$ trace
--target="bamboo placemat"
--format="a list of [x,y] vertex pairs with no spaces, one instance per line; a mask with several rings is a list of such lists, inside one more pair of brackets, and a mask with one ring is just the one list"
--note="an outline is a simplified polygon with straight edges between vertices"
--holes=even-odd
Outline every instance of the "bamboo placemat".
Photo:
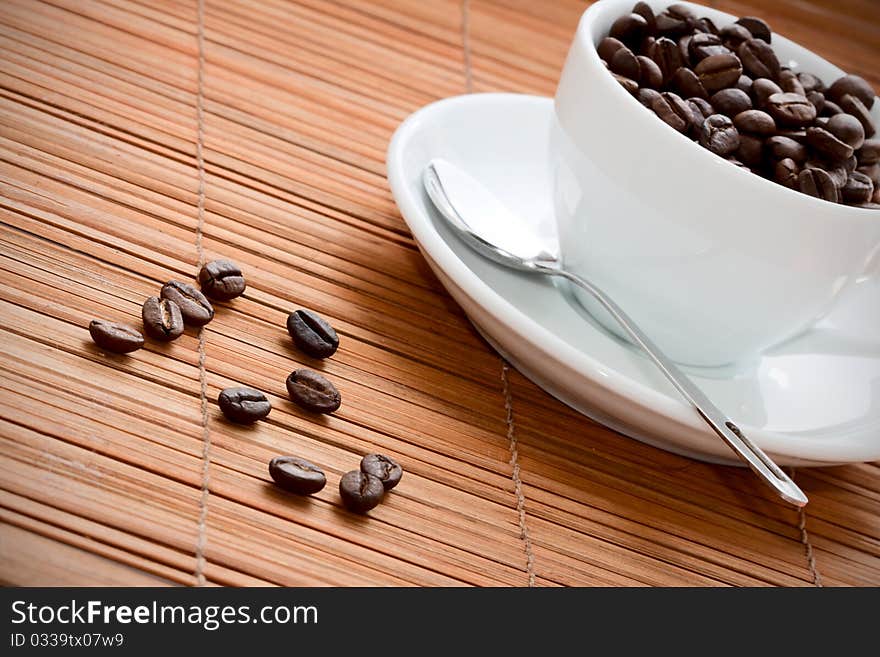
[[[871,464],[795,472],[812,501],[803,515],[777,502],[743,470],[699,464],[626,439],[568,410],[507,366],[476,334],[424,264],[393,202],[384,175],[384,149],[399,121],[427,102],[467,91],[507,90],[551,95],[583,2],[510,0],[237,1],[221,0],[4,0],[0,5],[0,282],[0,388],[0,581],[18,585],[118,584],[457,585],[880,585],[880,466]],[[246,296],[221,306],[213,323],[164,347],[152,342],[131,356],[104,356],[90,343],[86,326],[93,316],[139,323],[139,305],[168,278],[192,279],[199,261],[222,256],[239,261],[249,278]],[[772,26],[880,87],[880,6],[874,0],[745,2],[715,2],[732,13],[764,16]],[[405,466],[404,482],[368,518],[341,510],[335,483],[369,450],[390,454]],[[299,366],[320,368],[337,383],[345,400],[338,414],[316,420],[286,401],[284,377]],[[283,327],[288,311],[308,306],[328,318],[342,335],[335,357],[318,364],[293,349]],[[326,467],[329,485],[313,499],[294,499],[271,486],[265,464],[280,453],[295,453]],[[243,383],[267,391],[275,406],[269,420],[247,429],[224,422],[215,402],[219,389]]]

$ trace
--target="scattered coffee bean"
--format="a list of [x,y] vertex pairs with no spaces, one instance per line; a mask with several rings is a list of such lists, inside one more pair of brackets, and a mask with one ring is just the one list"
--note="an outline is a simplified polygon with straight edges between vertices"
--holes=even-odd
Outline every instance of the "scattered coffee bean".
[[225,388],[218,397],[218,403],[221,410],[227,419],[239,423],[253,423],[268,416],[271,410],[271,404],[267,397],[260,391],[246,387]]
[[184,323],[179,306],[173,301],[154,296],[148,298],[142,306],[142,318],[145,333],[155,339],[162,341],[173,341],[184,332]]
[[821,169],[806,168],[799,173],[798,182],[800,191],[818,198],[833,202],[837,202],[838,198],[838,191],[828,173]]
[[688,60],[695,65],[709,56],[721,54],[732,54],[730,50],[722,44],[720,36],[710,33],[699,33],[694,35],[688,43]]
[[646,2],[640,1],[633,8],[632,13],[637,14],[646,20],[646,30],[648,34],[654,34],[656,30],[656,21],[654,12]]
[[382,481],[373,475],[359,470],[355,470],[345,473],[340,480],[339,487],[340,496],[343,503],[349,510],[358,513],[364,513],[375,507],[382,501],[385,491]]
[[734,87],[720,90],[711,96],[710,103],[718,113],[723,114],[731,118],[752,108],[752,103],[750,97],[743,91]]
[[811,127],[806,129],[807,142],[819,155],[832,162],[839,162],[845,160],[853,154],[853,148],[837,138],[829,131],[820,127]]
[[714,34],[715,36],[720,34],[719,30],[712,20],[707,17],[703,17],[698,19],[696,24],[695,29],[701,32]]
[[836,137],[856,150],[861,147],[865,139],[865,134],[864,129],[861,123],[856,117],[849,114],[841,113],[830,118],[826,127],[827,130]]
[[104,350],[116,353],[130,353],[143,347],[144,339],[141,333],[129,325],[101,320],[92,320],[89,325],[89,331],[92,339],[97,346]]
[[708,101],[699,97],[687,98],[687,102],[692,111],[692,114],[696,125],[702,124],[702,120],[715,113],[714,109]]
[[288,491],[301,495],[310,495],[318,492],[323,489],[326,483],[326,477],[323,471],[317,466],[304,459],[293,456],[279,456],[272,459],[269,464],[269,474],[278,486]]
[[767,23],[760,18],[752,17],[743,17],[738,19],[735,23],[747,29],[753,38],[762,40],[769,44],[771,41],[771,31]]
[[750,167],[759,167],[762,161],[763,149],[763,140],[759,137],[748,134],[739,134],[739,146],[736,152],[737,158],[743,163]]
[[822,105],[822,115],[828,117],[838,114],[844,111],[841,107],[826,97]]
[[751,96],[752,94],[753,79],[746,75],[741,75],[736,83],[735,87],[743,91]]
[[817,113],[821,113],[824,107],[825,102],[825,98],[823,93],[819,91],[813,90],[806,93],[806,98],[813,104],[816,109]]
[[245,291],[246,283],[241,271],[237,265],[229,260],[221,259],[206,263],[199,272],[198,279],[203,292],[209,297],[221,301],[229,300],[239,296]]
[[840,104],[845,95],[851,95],[857,97],[869,111],[872,107],[874,102],[875,94],[869,83],[859,76],[853,75],[845,75],[834,82],[827,90],[826,96],[836,103]]
[[643,105],[649,109],[652,109],[652,104],[656,99],[660,97],[660,92],[650,88],[641,88],[638,92],[637,98]]
[[702,60],[695,66],[694,70],[707,92],[711,94],[721,89],[734,85],[738,80],[743,71],[739,58],[733,54],[721,54],[708,57]]
[[339,344],[339,339],[335,331],[329,323],[317,314],[309,310],[301,309],[295,311],[288,316],[287,323],[287,329],[298,348],[307,354],[316,358],[327,358],[335,353]]
[[824,92],[825,87],[821,80],[816,76],[807,72],[798,72],[797,76],[805,92],[809,93],[811,91]]
[[750,32],[743,26],[735,24],[731,24],[720,29],[720,35],[725,46],[734,51],[736,51],[741,44],[753,38]]
[[753,109],[744,111],[734,117],[734,124],[740,132],[744,132],[764,136],[768,136],[776,133],[776,126],[775,122],[771,116],[765,112]]
[[700,131],[699,140],[700,144],[709,150],[719,155],[727,155],[737,150],[740,144],[739,134],[730,118],[721,114],[714,114],[704,120]]
[[341,403],[341,396],[333,384],[321,374],[307,369],[299,369],[290,374],[286,381],[286,386],[291,400],[307,410],[312,412],[329,414],[337,410]]
[[361,461],[360,467],[361,471],[372,475],[378,478],[382,483],[385,490],[389,490],[395,487],[401,479],[403,471],[400,465],[392,459],[386,456],[378,454],[367,454]]
[[842,197],[847,203],[856,204],[866,203],[870,201],[874,191],[874,185],[872,180],[866,175],[857,171],[853,171],[849,176],[846,183],[841,191]]
[[194,326],[201,326],[206,324],[214,318],[214,310],[212,305],[201,291],[189,284],[177,281],[168,281],[161,289],[160,297],[174,301],[178,306],[185,323]]
[[773,49],[766,41],[753,38],[742,43],[736,51],[744,71],[753,78],[767,78],[778,81],[781,70],[779,62]]

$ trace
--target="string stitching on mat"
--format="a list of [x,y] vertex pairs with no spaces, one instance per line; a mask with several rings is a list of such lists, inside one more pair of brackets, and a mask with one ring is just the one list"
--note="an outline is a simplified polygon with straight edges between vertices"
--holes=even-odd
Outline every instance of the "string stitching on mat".
[[[798,508],[798,528],[800,532],[801,543],[803,544],[808,566],[814,586],[819,587],[823,587],[821,577],[816,566],[813,550],[806,527],[806,513],[804,507]],[[790,477],[794,482],[795,473],[795,469],[791,467],[790,473]]]
[[[211,443],[207,397],[206,352],[206,326],[199,329],[198,346],[198,359],[203,450],[202,455],[201,488],[199,504],[198,530],[196,546],[196,585],[205,586],[205,556],[209,487],[209,471]],[[205,204],[205,174],[203,154],[204,130],[204,0],[197,0],[197,40],[198,62],[196,107],[197,113],[197,131],[196,156],[198,175],[196,244],[199,268],[204,264],[203,232]]]
[[507,437],[509,441],[510,461],[516,499],[516,504],[520,533],[526,555],[526,569],[528,576],[528,587],[535,587],[534,555],[526,521],[525,500],[520,473],[520,467],[518,461],[518,449],[513,412],[512,397],[508,378],[509,367],[506,361],[501,359],[502,368],[501,375],[507,426]]

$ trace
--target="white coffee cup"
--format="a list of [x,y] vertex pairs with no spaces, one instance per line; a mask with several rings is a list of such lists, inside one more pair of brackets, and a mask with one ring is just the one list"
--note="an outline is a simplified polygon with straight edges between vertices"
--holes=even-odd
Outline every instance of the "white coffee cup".
[[[630,12],[635,0],[599,0],[584,13],[571,46],[555,98],[555,119],[551,138],[556,213],[564,266],[588,278],[608,293],[670,357],[682,363],[709,366],[740,362],[805,330],[830,310],[838,296],[857,279],[880,276],[880,210],[851,207],[820,200],[774,183],[722,159],[671,128],[629,94],[604,67],[595,48],[617,17]],[[845,72],[775,33],[771,42],[782,64],[818,75],[828,85]],[[599,321],[619,335],[618,325],[585,294],[578,298]],[[722,28],[737,18],[702,6],[684,3]],[[880,128],[880,103],[876,101],[871,112]],[[657,13],[670,2],[648,0]]]

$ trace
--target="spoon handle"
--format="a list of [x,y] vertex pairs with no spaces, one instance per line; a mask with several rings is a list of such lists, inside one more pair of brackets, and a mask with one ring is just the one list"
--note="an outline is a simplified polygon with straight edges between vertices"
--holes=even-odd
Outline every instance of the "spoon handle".
[[746,437],[736,424],[724,415],[705,395],[638,327],[628,315],[612,300],[588,281],[570,272],[551,266],[537,265],[537,269],[545,273],[563,277],[587,291],[611,314],[627,333],[648,355],[684,398],[688,400],[715,432],[763,481],[774,489],[782,499],[798,507],[804,506],[808,500],[806,496],[790,477],[757,446]]

